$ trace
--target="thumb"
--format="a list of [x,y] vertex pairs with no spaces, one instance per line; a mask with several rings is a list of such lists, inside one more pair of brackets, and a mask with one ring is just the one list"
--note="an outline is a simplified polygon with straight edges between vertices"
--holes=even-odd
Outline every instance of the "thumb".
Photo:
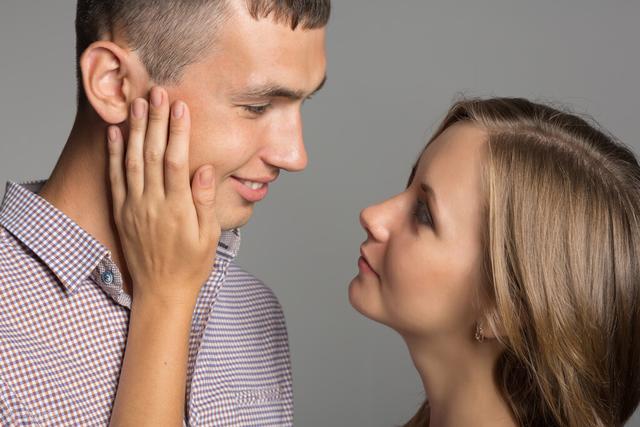
[[211,239],[218,228],[215,206],[215,198],[216,194],[215,183],[215,168],[211,165],[206,165],[199,168],[194,175],[192,183],[192,194],[199,224],[201,238]]

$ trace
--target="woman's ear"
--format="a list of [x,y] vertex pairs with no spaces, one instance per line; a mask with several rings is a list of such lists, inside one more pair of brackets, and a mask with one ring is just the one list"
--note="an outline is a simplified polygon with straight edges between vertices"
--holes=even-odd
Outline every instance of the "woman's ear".
[[135,53],[125,50],[111,41],[100,40],[93,43],[83,52],[79,62],[82,74],[82,82],[85,94],[94,111],[108,124],[116,124],[124,122],[128,116],[128,108],[133,99],[146,94],[149,84],[149,78],[144,66]]
[[482,317],[478,320],[476,334],[480,333],[484,339],[496,339],[500,340],[504,336],[504,332],[497,310],[494,308],[486,310]]

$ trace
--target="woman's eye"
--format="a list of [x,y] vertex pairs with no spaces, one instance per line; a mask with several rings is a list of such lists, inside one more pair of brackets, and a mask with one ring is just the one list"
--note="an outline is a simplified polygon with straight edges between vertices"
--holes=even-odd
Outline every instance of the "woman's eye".
[[270,106],[270,104],[267,104],[263,105],[246,105],[242,106],[245,110],[253,114],[258,115],[264,114],[268,109]]
[[414,215],[420,223],[425,225],[432,226],[432,219],[427,206],[425,202],[421,200],[418,200],[415,208]]

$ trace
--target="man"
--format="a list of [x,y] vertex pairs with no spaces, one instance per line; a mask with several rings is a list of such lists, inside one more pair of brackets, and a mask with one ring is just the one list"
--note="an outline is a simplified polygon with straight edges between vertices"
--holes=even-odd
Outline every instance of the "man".
[[[329,15],[329,0],[121,0],[103,1],[79,0],[76,20],[79,92],[77,117],[57,165],[48,181],[26,185],[8,184],[0,215],[0,394],[0,422],[4,425],[107,425],[116,391],[126,342],[132,286],[113,219],[108,181],[105,131],[108,125],[120,124],[124,130],[131,101],[146,96],[153,85],[165,85],[169,100],[180,99],[189,106],[192,118],[189,159],[191,174],[207,163],[215,167],[217,218],[223,230],[212,274],[201,289],[193,315],[188,357],[185,418],[190,425],[292,425],[292,400],[290,362],[283,313],[271,290],[232,262],[240,246],[238,228],[249,220],[255,203],[266,195],[266,187],[277,178],[280,170],[301,171],[308,163],[302,139],[301,104],[325,82],[325,28]],[[145,161],[162,160],[162,153],[146,150]]]

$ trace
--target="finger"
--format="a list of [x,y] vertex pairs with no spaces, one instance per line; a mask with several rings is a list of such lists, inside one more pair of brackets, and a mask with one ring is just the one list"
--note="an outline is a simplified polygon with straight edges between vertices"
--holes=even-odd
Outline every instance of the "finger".
[[164,174],[165,184],[165,190],[167,197],[178,195],[188,195],[190,191],[189,164],[190,120],[189,112],[185,103],[181,101],[175,101],[172,107],[169,134],[169,140],[165,154],[165,170]]
[[108,130],[109,174],[111,190],[112,194],[114,213],[117,214],[124,203],[126,196],[126,182],[125,173],[123,169],[124,161],[124,143],[121,131],[117,126],[110,126]]
[[160,194],[165,195],[164,183],[163,160],[167,143],[169,119],[169,111],[168,96],[165,90],[160,87],[152,87],[150,95],[149,117],[144,145],[144,193]]
[[217,225],[217,221],[215,205],[215,172],[213,166],[209,165],[205,165],[198,169],[194,175],[192,186],[192,191],[193,199],[197,214],[201,240],[209,241],[217,237],[213,234],[220,229]]
[[138,98],[133,101],[131,106],[129,138],[126,151],[125,164],[126,176],[128,192],[128,197],[138,197],[142,194],[144,187],[144,175],[143,148],[147,125],[147,117],[148,105],[146,99]]

